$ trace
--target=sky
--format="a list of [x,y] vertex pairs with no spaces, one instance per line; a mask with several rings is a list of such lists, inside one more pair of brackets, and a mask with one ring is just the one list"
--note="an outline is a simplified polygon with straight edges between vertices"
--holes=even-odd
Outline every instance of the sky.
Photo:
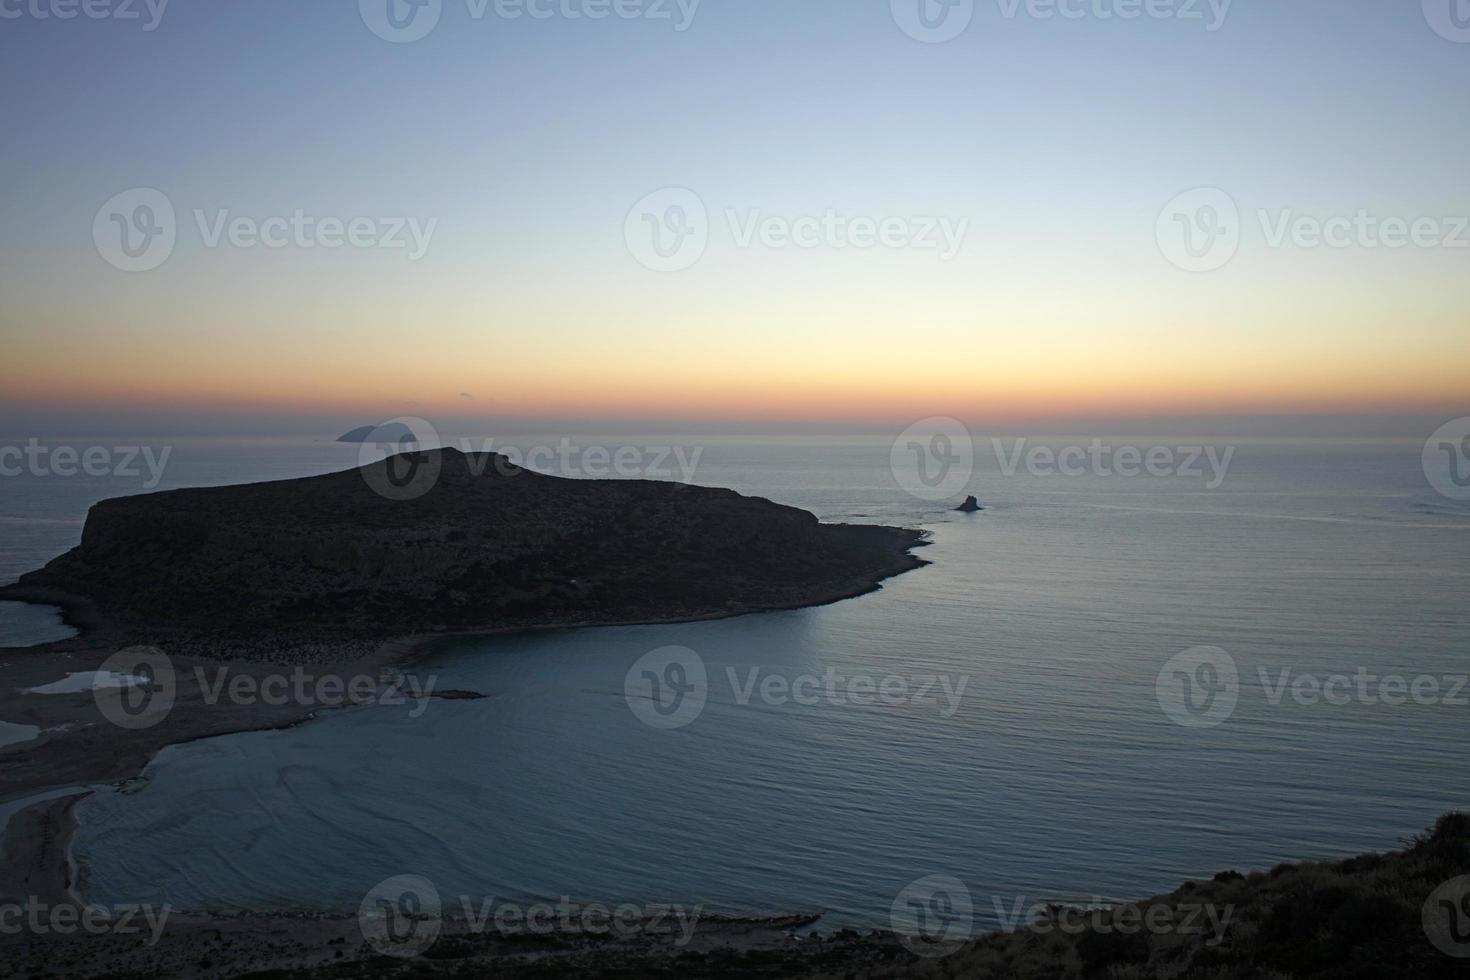
[[425,0],[331,0],[230,3],[86,0],[0,0],[0,432],[15,436],[128,424],[149,431],[281,432],[407,415],[529,423],[875,428],[946,414],[978,426],[1067,425],[1092,420],[1288,419],[1338,419],[1349,432],[1470,414],[1470,12],[1460,0],[953,0]]

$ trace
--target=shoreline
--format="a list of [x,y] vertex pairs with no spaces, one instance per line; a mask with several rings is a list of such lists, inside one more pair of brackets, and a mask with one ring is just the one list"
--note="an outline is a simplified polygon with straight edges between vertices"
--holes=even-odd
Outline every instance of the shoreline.
[[[0,719],[39,725],[42,737],[0,750],[0,809],[31,797],[83,787],[65,808],[58,809],[56,799],[43,799],[13,813],[0,827],[0,855],[22,851],[36,840],[29,822],[41,820],[45,834],[63,834],[67,847],[43,851],[44,868],[22,877],[39,873],[49,882],[72,881],[69,852],[76,821],[65,827],[59,822],[93,786],[115,786],[140,777],[163,749],[204,739],[289,728],[315,720],[323,712],[354,705],[287,704],[213,705],[204,703],[198,688],[185,686],[191,668],[208,666],[261,678],[279,671],[280,663],[184,655],[170,657],[180,681],[177,699],[165,720],[148,729],[126,733],[100,718],[91,690],[71,695],[37,695],[24,691],[70,672],[94,670],[111,654],[125,647],[120,628],[102,621],[90,600],[70,593],[13,585],[0,587],[0,599],[61,607],[63,622],[79,630],[77,636],[27,647],[0,647],[9,674],[5,689],[0,691]],[[571,619],[475,629],[409,633],[378,642],[366,656],[306,665],[319,667],[321,677],[354,677],[394,668],[406,671],[422,661],[440,643],[460,638],[505,636],[563,630],[672,625],[719,620],[761,613],[823,607],[880,591],[885,580],[931,564],[903,549],[890,573],[878,578],[862,577],[777,606],[692,612],[663,617],[635,615],[623,618]],[[0,860],[0,891],[12,886],[20,869],[15,862]],[[912,548],[929,544],[928,531],[916,531]],[[474,696],[466,692],[437,692],[434,698]]]
[[0,843],[0,895],[9,901],[29,901],[34,899],[52,905],[68,903],[84,906],[86,900],[81,893],[72,847],[79,826],[75,811],[77,804],[93,793],[93,789],[82,789],[77,792],[56,796],[17,810],[8,816]]
[[[0,943],[14,976],[147,976],[308,978],[490,975],[525,980],[553,975],[585,979],[635,976],[728,978],[771,977],[861,980],[963,976],[984,980],[1077,980],[1108,975],[1197,980],[1260,974],[1269,964],[1296,976],[1290,965],[1335,966],[1348,956],[1375,977],[1460,977],[1462,938],[1428,918],[1435,899],[1456,883],[1442,881],[1470,855],[1470,814],[1450,812],[1396,851],[1289,864],[1243,874],[1233,870],[1184,881],[1170,892],[1108,906],[1052,904],[1032,906],[1029,919],[984,932],[973,923],[926,940],[880,929],[801,933],[822,919],[811,913],[750,917],[705,914],[700,906],[664,906],[620,922],[619,929],[547,917],[504,922],[486,910],[457,917],[444,906],[401,921],[384,936],[382,919],[346,913],[176,913],[167,906],[137,906],[154,929],[23,934],[0,932]],[[1319,936],[1310,950],[1299,941],[1302,931]]]

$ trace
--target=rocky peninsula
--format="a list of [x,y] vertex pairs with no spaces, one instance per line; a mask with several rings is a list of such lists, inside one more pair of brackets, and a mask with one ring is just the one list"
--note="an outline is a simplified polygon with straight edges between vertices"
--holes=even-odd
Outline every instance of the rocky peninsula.
[[655,481],[562,479],[521,468],[500,454],[441,449],[395,456],[362,468],[327,475],[241,486],[177,490],[101,501],[88,514],[80,546],[0,591],[0,597],[59,604],[99,642],[158,645],[171,654],[233,660],[324,663],[369,656],[387,640],[539,627],[696,619],[825,603],[871,591],[881,580],[925,564],[909,552],[922,542],[922,532],[892,527],[824,524],[806,511],[721,489]]
[[[41,734],[0,755],[0,896],[77,902],[77,883],[67,857],[75,802],[98,786],[133,779],[164,747],[201,738],[301,724],[345,703],[383,701],[417,689],[411,666],[427,643],[438,637],[544,628],[683,621],[821,604],[873,591],[882,580],[926,564],[909,551],[925,542],[922,532],[894,527],[823,524],[809,512],[723,489],[647,481],[562,479],[519,468],[503,455],[440,450],[402,454],[342,473],[250,485],[180,490],[104,500],[90,509],[79,546],[0,592],[2,598],[60,605],[81,635],[35,647],[0,649],[8,683],[0,692],[0,717]],[[172,683],[164,713],[123,729],[103,709],[110,700],[85,686],[64,694],[36,693],[61,678],[105,670],[123,648],[155,649],[167,657]],[[206,681],[222,672],[256,690],[306,666],[316,683],[280,701],[223,699]],[[424,690],[424,698],[475,698],[476,692]],[[351,690],[354,699],[326,698],[325,692]]]

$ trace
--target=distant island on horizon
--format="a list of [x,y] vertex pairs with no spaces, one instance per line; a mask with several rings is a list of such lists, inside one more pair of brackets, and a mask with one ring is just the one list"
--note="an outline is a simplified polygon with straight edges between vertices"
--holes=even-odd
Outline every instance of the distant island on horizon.
[[405,424],[397,422],[365,425],[353,429],[339,436],[335,441],[340,443],[359,444],[373,443],[391,445],[399,445],[415,442],[417,438],[416,434]]

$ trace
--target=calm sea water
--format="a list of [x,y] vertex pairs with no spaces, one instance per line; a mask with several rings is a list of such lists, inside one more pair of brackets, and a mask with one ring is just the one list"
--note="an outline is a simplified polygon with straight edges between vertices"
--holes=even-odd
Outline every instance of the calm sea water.
[[[170,902],[181,907],[355,909],[366,891],[390,874],[424,874],[446,895],[701,903],[726,911],[829,910],[825,924],[884,925],[897,892],[924,874],[951,874],[971,888],[981,925],[1019,898],[1142,897],[1214,871],[1392,847],[1448,808],[1470,806],[1470,771],[1462,762],[1470,690],[1458,704],[1272,704],[1259,676],[1352,673],[1453,676],[1470,670],[1470,509],[1436,496],[1425,483],[1417,444],[1240,443],[1223,485],[1207,491],[1201,478],[1006,476],[983,438],[970,488],[989,509],[971,518],[905,495],[890,473],[886,439],[707,442],[695,479],[805,507],[827,520],[899,522],[931,529],[930,566],[888,582],[880,592],[826,607],[683,625],[610,628],[446,642],[417,670],[445,688],[479,689],[487,700],[345,710],[298,729],[214,739],[164,751],[141,792],[97,794],[82,805],[76,852],[95,900]],[[108,478],[86,482],[0,482],[5,578],[73,545],[87,504],[99,497],[142,489]],[[177,446],[164,486],[230,482],[327,471],[352,464],[352,449],[326,444]],[[1155,680],[1171,656],[1203,644],[1225,649],[1242,677],[1235,714],[1217,728],[1180,727],[1160,708]],[[641,656],[672,644],[695,651],[709,674],[708,702],[693,723],[671,731],[644,725],[625,699],[625,677]],[[820,676],[963,680],[958,703],[779,703],[742,693],[750,678]]]

